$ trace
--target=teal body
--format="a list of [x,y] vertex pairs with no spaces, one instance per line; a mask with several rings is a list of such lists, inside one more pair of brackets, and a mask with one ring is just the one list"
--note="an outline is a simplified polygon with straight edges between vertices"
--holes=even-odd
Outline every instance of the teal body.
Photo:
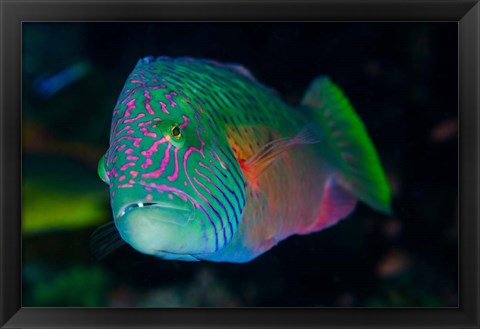
[[364,127],[341,91],[326,78],[316,79],[306,94],[302,105],[297,108],[288,105],[272,90],[258,83],[243,66],[187,58],[147,57],[139,61],[127,80],[113,112],[109,149],[99,163],[99,175],[109,186],[115,226],[122,239],[140,252],[167,259],[242,262],[251,260],[292,234],[307,234],[332,225],[352,211],[358,198],[380,211],[389,212],[390,192],[378,158]]

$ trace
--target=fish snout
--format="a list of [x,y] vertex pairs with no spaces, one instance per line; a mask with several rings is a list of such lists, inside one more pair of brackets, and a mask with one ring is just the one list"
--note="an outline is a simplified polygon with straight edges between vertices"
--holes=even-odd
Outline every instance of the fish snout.
[[173,248],[174,250],[181,251],[183,247],[178,237],[195,215],[195,208],[189,197],[173,192],[165,192],[150,200],[134,202],[127,204],[121,208],[116,217],[116,226],[122,238],[134,248],[141,252],[148,254],[153,254],[159,250],[169,250]]

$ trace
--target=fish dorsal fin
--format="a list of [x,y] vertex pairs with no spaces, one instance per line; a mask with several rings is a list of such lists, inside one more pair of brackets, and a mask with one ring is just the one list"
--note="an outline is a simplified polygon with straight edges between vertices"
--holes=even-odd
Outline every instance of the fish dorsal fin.
[[247,78],[252,81],[257,81],[256,79],[250,71],[242,65],[238,64],[229,63],[225,63],[223,66],[228,69],[233,71]]
[[355,207],[357,200],[353,194],[343,187],[341,185],[334,177],[329,177],[324,187],[322,199],[321,200],[320,211],[318,219],[308,230],[308,232],[317,231],[328,227],[335,224],[342,219],[348,216],[352,212]]
[[311,85],[301,103],[309,109],[312,116],[325,133],[325,138],[322,144],[322,154],[332,167],[340,173],[342,181],[355,196],[373,208],[388,214],[391,212],[390,205],[390,189],[378,156],[364,125],[348,100],[339,87],[334,84],[326,77],[318,77]]
[[239,163],[245,175],[255,184],[258,177],[268,168],[281,158],[290,148],[302,145],[313,144],[317,143],[321,141],[321,135],[314,125],[308,124],[299,133],[291,137],[283,137],[272,140],[266,143],[254,153],[251,157],[244,161]]

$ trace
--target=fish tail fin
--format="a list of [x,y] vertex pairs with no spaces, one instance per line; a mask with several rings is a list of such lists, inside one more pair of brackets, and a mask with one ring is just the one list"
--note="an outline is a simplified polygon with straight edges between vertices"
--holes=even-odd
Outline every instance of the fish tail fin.
[[371,207],[385,214],[391,214],[391,191],[377,153],[364,125],[347,98],[339,87],[330,81],[329,77],[318,77],[311,84],[302,101],[302,105],[308,108],[315,121],[325,133],[324,138],[321,144],[322,152],[329,163],[337,172],[336,177],[339,183],[355,197],[364,202]]

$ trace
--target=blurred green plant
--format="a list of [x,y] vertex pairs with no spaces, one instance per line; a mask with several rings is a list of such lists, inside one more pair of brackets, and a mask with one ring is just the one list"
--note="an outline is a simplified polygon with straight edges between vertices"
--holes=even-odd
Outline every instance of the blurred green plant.
[[57,157],[41,155],[35,156],[24,156],[24,161],[22,189],[22,230],[25,235],[40,233],[61,229],[75,229],[99,225],[109,220],[110,210],[108,203],[108,190],[97,176],[96,172],[87,168],[77,161],[64,157]]
[[32,282],[29,301],[28,304],[45,307],[93,307],[106,306],[106,302],[105,297],[109,288],[108,274],[101,267],[95,266],[85,266],[75,265],[45,280],[39,280]]

